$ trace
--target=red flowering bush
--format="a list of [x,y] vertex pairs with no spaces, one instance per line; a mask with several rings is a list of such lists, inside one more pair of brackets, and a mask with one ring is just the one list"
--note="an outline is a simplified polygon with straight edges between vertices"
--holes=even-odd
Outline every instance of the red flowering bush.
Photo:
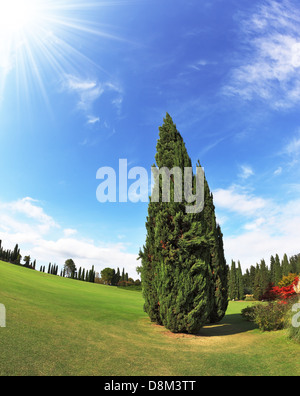
[[281,287],[270,284],[268,289],[261,299],[269,301],[268,303],[262,303],[248,308],[242,311],[242,316],[246,319],[256,323],[262,331],[270,331],[283,329],[286,323],[288,314],[291,310],[291,306],[295,301],[300,285],[298,276],[295,276],[290,285]]
[[294,281],[288,286],[281,287],[277,286],[273,287],[272,283],[269,288],[266,292],[262,297],[263,300],[272,301],[277,300],[281,300],[282,303],[286,303],[290,298],[295,296],[296,294],[295,288],[298,284],[299,280],[299,276],[295,276]]

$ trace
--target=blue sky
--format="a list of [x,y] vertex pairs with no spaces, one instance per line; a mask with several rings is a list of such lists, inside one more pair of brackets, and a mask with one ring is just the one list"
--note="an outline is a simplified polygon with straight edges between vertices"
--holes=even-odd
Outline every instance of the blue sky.
[[296,1],[178,0],[99,1],[85,2],[81,0],[27,0],[27,11],[19,0],[14,0],[16,11],[5,9],[6,3],[0,3],[0,13],[15,21],[14,28],[0,27],[0,205],[0,238],[8,248],[19,242],[23,253],[29,253],[41,264],[55,262],[61,266],[71,256],[78,266],[90,267],[94,265],[99,272],[106,266],[125,268],[135,279],[136,256],[145,239],[145,224],[148,203],[99,203],[96,198],[96,172],[100,167],[110,166],[117,170],[119,158],[127,158],[129,167],[140,166],[150,170],[154,160],[158,129],[166,112],[170,113],[184,139],[193,163],[200,159],[214,197],[218,220],[223,230],[227,262],[240,259],[243,269],[275,253],[293,255],[300,251],[299,225],[300,221],[300,168],[300,6]]

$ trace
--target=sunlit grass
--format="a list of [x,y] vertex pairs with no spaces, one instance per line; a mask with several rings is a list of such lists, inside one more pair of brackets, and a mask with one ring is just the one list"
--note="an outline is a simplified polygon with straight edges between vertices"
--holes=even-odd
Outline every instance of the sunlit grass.
[[206,375],[300,375],[299,360],[300,346],[288,341],[284,332],[262,333],[250,323],[243,320],[239,311],[250,303],[230,302],[228,313],[220,324],[204,327],[198,336],[179,334],[174,335],[161,326],[152,325],[143,310],[143,300],[140,292],[130,292],[117,288],[65,279],[0,262],[0,302],[7,307],[7,328],[0,328],[0,375]]

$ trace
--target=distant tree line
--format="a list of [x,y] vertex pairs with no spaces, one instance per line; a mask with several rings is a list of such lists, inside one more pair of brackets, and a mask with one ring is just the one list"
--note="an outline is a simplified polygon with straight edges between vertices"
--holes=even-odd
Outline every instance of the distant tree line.
[[19,244],[16,244],[14,249],[13,250],[5,249],[2,247],[2,240],[0,240],[0,260],[13,264],[26,267],[26,268],[35,269],[36,265],[36,261],[35,259],[32,263],[30,256],[24,256],[24,264],[21,263],[22,257],[20,253],[20,249],[18,245]]
[[[65,263],[59,274],[59,266],[50,262],[47,268],[45,265],[40,266],[40,272],[46,273],[59,276],[92,283],[104,283],[114,285],[130,286],[132,284],[136,284],[141,281],[135,281],[131,278],[129,278],[128,274],[123,267],[122,275],[119,270],[109,269],[107,268],[103,270],[103,278],[96,274],[94,266],[89,270],[81,267],[77,270],[76,266],[72,258],[65,261]],[[0,260],[31,269],[36,270],[36,261],[31,259],[30,255],[24,256],[23,260],[24,264],[22,264],[22,256],[20,253],[20,249],[18,243],[13,250],[2,248],[2,240],[0,240]]]
[[235,261],[232,261],[228,276],[229,294],[229,298],[239,300],[244,299],[245,295],[253,295],[253,299],[258,300],[262,299],[262,298],[271,285],[276,286],[282,281],[283,277],[287,277],[291,274],[300,274],[300,253],[289,258],[286,253],[281,260],[277,253],[275,256],[270,256],[270,263],[268,266],[263,258],[255,267],[253,265],[242,274],[241,265],[239,261],[237,265]]
[[110,268],[106,268],[101,271],[100,277],[98,273],[95,282],[113,286],[121,286],[125,287],[134,286],[141,286],[141,282],[138,278],[138,280],[134,280],[133,278],[130,278],[127,272],[126,273],[124,267],[121,274],[119,267],[117,270]]
[[[48,268],[48,269],[47,273],[50,274],[54,275],[58,275],[58,265],[49,263]],[[40,268],[40,272],[44,272],[45,274],[46,270],[46,266],[41,266]]]
[[85,270],[87,269],[81,267],[77,270],[76,266],[73,260],[74,259],[70,259],[66,260],[63,268],[61,271],[60,276],[82,281],[93,283],[95,282],[95,277],[96,275],[95,271],[94,266],[89,270]]

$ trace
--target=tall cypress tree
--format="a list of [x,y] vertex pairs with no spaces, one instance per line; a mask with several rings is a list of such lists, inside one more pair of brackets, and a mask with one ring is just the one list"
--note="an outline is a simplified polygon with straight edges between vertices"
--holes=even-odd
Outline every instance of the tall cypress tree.
[[244,284],[243,279],[241,265],[239,260],[238,262],[237,274],[238,286],[238,299],[241,300],[244,298]]
[[229,276],[229,298],[232,299],[237,299],[238,297],[238,289],[237,272],[236,265],[235,261],[232,260]]
[[[223,242],[223,236],[220,225],[216,222],[215,208],[213,200],[213,195],[210,190],[208,183],[205,176],[204,181],[204,222],[206,231],[211,237],[211,247],[210,245],[211,258],[210,265],[213,278],[212,302],[213,308],[210,315],[210,322],[213,323],[219,322],[225,315],[228,305],[228,267],[225,260]],[[200,162],[198,160],[198,166],[200,166]]]
[[291,271],[290,272],[290,267],[291,267],[288,259],[287,254],[284,254],[282,262],[282,274],[283,276],[287,276]]
[[[176,186],[174,175],[170,176],[170,202],[164,202],[161,198],[158,203],[150,201],[146,225],[147,233],[146,242],[139,255],[142,260],[141,272],[145,309],[151,320],[166,327],[173,332],[181,332],[196,333],[212,316],[216,319],[223,316],[222,305],[216,297],[224,294],[217,292],[221,289],[221,276],[218,270],[218,258],[223,248],[221,229],[216,226],[212,198],[206,202],[205,209],[199,213],[186,213],[186,202],[175,202],[174,193]],[[184,168],[192,165],[182,138],[170,116],[167,113],[163,126],[159,128],[160,136],[157,144],[156,163],[159,169],[166,168],[170,171],[175,167],[179,168],[184,175]],[[162,199],[162,184],[159,178],[155,180],[155,186],[159,191]],[[193,175],[193,183],[194,191],[196,186],[195,175]],[[207,185],[205,192],[205,196],[210,193]],[[182,196],[184,196],[183,185],[182,186]]]
[[275,277],[274,282],[276,286],[277,286],[282,277],[282,270],[280,262],[280,259],[278,254],[276,254],[275,259],[274,269]]

